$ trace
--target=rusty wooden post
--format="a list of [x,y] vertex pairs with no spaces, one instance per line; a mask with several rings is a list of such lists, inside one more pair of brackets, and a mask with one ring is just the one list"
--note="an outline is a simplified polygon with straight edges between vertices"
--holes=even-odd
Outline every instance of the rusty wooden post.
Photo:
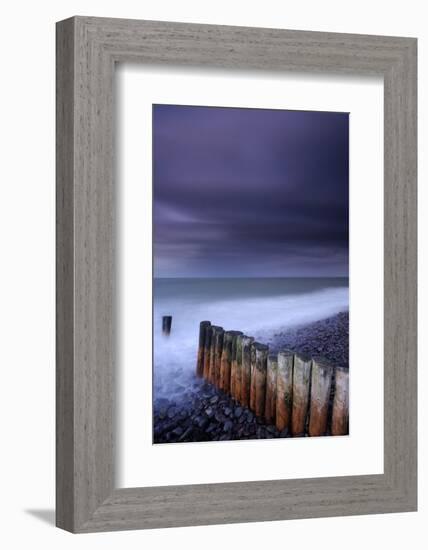
[[267,423],[270,424],[274,424],[276,417],[276,409],[277,387],[277,380],[278,360],[276,355],[269,355],[267,362],[266,392],[265,411],[264,415]]
[[286,430],[288,434],[291,430],[292,398],[294,353],[288,350],[283,350],[278,353],[277,389],[276,400],[276,427],[281,432]]
[[172,317],[173,316],[163,316],[162,319],[162,333],[165,335],[169,335],[171,331]]
[[310,392],[311,366],[312,363],[311,358],[303,354],[295,354],[294,358],[293,377],[293,395],[291,431],[293,436],[301,436],[305,434]]
[[224,335],[223,347],[221,360],[220,379],[220,387],[225,393],[230,394],[231,380],[232,357],[232,353],[233,341],[239,333],[238,331],[227,331]]
[[256,343],[254,344],[255,352],[255,368],[254,372],[255,376],[255,407],[254,411],[256,415],[261,417],[264,416],[265,411],[266,391],[267,361],[268,353],[269,349],[267,345]]
[[236,390],[236,382],[238,365],[237,358],[238,343],[237,342],[238,337],[243,335],[243,333],[239,331],[233,331],[232,350],[232,358],[231,373],[230,390],[230,394],[235,400]]
[[349,432],[348,422],[349,418],[349,369],[344,367],[336,367],[335,372],[335,390],[333,402],[331,432],[332,435],[347,435]]
[[199,338],[199,342],[197,358],[197,363],[196,374],[199,378],[203,376],[204,368],[204,362],[205,340],[207,328],[211,326],[211,323],[208,321],[202,321],[200,324]]
[[223,346],[224,336],[224,331],[221,327],[221,329],[216,331],[215,342],[215,350],[214,373],[214,383],[216,387],[219,387],[220,381],[221,359]]
[[204,359],[203,376],[205,380],[208,380],[209,376],[210,366],[210,353],[211,347],[212,331],[212,327],[210,326],[211,327],[207,327],[205,334],[204,355]]
[[208,380],[211,384],[215,384],[215,370],[216,350],[216,346],[217,336],[220,331],[223,331],[223,328],[218,326],[212,325],[211,328],[211,337],[210,354],[209,369]]
[[231,331],[225,331],[223,341],[223,346],[221,358],[220,377],[219,388],[225,392],[229,394],[230,386],[230,373],[231,369],[232,347],[232,336]]
[[322,436],[326,435],[328,426],[328,417],[329,403],[333,373],[333,367],[324,357],[314,357],[312,363],[311,389],[309,419],[309,436]]
[[242,350],[241,385],[241,396],[240,401],[243,406],[248,407],[250,402],[250,395],[251,373],[251,345],[255,339],[247,336],[243,336],[242,343]]
[[241,401],[242,374],[242,344],[244,336],[243,334],[239,334],[236,339],[236,361],[235,380],[234,393],[233,398],[240,403]]
[[253,342],[250,347],[250,357],[251,361],[250,378],[250,393],[249,408],[253,411],[255,410],[256,402],[256,378],[255,374],[256,362],[256,342]]

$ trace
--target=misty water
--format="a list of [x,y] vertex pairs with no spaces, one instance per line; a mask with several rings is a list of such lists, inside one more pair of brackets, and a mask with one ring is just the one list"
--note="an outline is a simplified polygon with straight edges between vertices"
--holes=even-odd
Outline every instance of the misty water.
[[[348,278],[306,278],[198,279],[164,279],[154,279],[154,399],[164,397],[178,401],[189,390],[197,388],[198,382],[194,376],[199,335],[199,322],[205,319],[228,330],[239,330],[263,343],[273,343],[276,334],[323,319],[344,311],[348,311]],[[162,334],[162,315],[172,315],[172,328],[169,337]]]

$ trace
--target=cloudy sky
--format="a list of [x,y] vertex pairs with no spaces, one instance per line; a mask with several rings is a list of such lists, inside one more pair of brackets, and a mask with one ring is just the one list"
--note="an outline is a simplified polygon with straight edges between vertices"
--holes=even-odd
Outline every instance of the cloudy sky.
[[154,264],[155,277],[299,277],[348,276],[348,113],[338,113],[162,105],[153,105]]

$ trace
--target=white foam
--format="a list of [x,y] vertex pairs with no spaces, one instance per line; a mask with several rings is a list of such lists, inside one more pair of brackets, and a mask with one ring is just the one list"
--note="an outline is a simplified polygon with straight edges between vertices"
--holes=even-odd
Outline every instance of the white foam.
[[[155,397],[168,396],[176,396],[187,388],[195,370],[200,321],[209,320],[213,324],[221,326],[226,330],[239,330],[261,341],[269,340],[274,331],[282,331],[330,317],[348,309],[348,287],[339,287],[320,290],[302,294],[292,294],[254,298],[240,298],[217,301],[191,300],[177,298],[155,302],[154,311],[154,363]],[[170,336],[162,336],[161,331],[162,315],[172,315],[172,330]]]

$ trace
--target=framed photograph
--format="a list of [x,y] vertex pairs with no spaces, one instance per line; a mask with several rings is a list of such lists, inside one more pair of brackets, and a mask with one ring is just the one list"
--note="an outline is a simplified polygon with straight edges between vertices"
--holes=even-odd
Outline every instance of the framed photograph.
[[79,17],[57,23],[57,525],[73,533],[409,511],[417,508],[416,361],[416,39],[406,38]]
[[[221,441],[348,434],[349,371],[348,348],[348,221],[349,113],[153,104],[153,260],[154,346],[153,443]],[[206,382],[202,385],[194,381],[196,356],[196,376]],[[197,327],[199,326],[198,351],[196,355]]]

